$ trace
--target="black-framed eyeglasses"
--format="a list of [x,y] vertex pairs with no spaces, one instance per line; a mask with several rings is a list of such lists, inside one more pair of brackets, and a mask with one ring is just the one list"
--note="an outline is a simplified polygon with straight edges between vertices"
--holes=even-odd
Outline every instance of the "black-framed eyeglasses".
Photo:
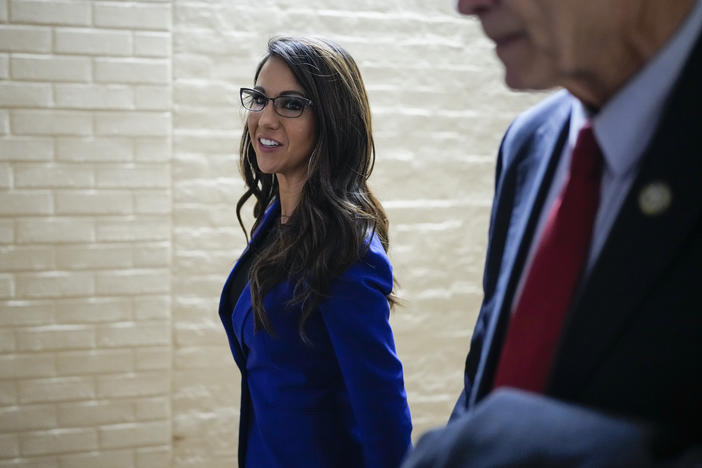
[[257,90],[249,88],[240,88],[240,94],[241,102],[244,108],[253,112],[259,112],[263,110],[270,100],[272,101],[275,112],[282,117],[293,118],[301,116],[307,106],[312,106],[312,101],[302,96],[288,95],[282,95],[272,98]]

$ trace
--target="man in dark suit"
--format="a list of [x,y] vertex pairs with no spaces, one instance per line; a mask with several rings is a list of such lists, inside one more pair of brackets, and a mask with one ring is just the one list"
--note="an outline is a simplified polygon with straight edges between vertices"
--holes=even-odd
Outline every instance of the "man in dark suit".
[[457,0],[459,12],[477,17],[504,65],[506,84],[515,89],[565,88],[514,120],[500,146],[484,276],[484,298],[466,362],[465,387],[446,427],[424,435],[403,467],[560,466],[702,466],[702,134],[702,0]]

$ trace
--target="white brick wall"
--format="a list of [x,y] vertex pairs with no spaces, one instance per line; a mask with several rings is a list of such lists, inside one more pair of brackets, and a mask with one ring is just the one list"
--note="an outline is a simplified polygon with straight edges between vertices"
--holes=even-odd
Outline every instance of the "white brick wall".
[[0,466],[84,467],[105,466],[169,466],[171,457],[171,320],[170,299],[171,179],[170,175],[171,143],[171,4],[167,3],[124,3],[72,0],[59,1],[1,0],[0,9],[0,81],[0,351]]
[[0,466],[69,468],[94,467],[146,468],[229,467],[235,463],[239,396],[238,376],[216,313],[221,284],[245,244],[233,212],[242,188],[236,157],[243,119],[236,90],[249,84],[268,37],[280,33],[325,35],[339,41],[357,58],[370,94],[378,157],[372,185],[385,205],[391,220],[392,255],[404,304],[392,316],[415,425],[415,436],[446,419],[461,386],[463,360],[480,299],[480,282],[497,144],[511,117],[541,97],[509,93],[501,83],[501,70],[477,24],[452,12],[452,1],[362,0],[351,3],[339,0],[265,0],[253,5],[242,0],[0,0]]

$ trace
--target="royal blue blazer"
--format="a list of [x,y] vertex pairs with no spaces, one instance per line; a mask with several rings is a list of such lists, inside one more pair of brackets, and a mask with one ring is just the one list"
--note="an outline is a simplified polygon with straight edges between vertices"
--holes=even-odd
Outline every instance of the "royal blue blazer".
[[274,332],[273,336],[264,330],[255,332],[249,284],[245,287],[239,298],[234,300],[229,295],[230,284],[240,263],[272,225],[278,221],[279,205],[277,201],[268,210],[260,227],[254,234],[249,245],[238,261],[223,288],[219,311],[235,361],[242,374],[241,411],[239,430],[239,466],[247,467],[398,467],[411,445],[411,420],[404,387],[402,365],[397,355],[389,322],[389,308],[387,297],[393,286],[392,267],[377,236],[371,237],[366,255],[333,282],[327,298],[307,322],[305,329],[312,344],[302,342],[298,330],[300,308],[286,304],[292,296],[292,284],[283,281],[263,299]]

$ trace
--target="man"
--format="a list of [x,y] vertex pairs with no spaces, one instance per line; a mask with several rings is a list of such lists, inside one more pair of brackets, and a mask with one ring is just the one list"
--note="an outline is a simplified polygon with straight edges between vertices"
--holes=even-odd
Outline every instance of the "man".
[[484,298],[466,362],[465,386],[447,426],[422,437],[404,467],[497,466],[702,466],[702,105],[702,0],[457,0],[459,13],[477,16],[504,66],[506,84],[515,89],[565,88],[516,119],[504,137],[499,154],[484,278]]

